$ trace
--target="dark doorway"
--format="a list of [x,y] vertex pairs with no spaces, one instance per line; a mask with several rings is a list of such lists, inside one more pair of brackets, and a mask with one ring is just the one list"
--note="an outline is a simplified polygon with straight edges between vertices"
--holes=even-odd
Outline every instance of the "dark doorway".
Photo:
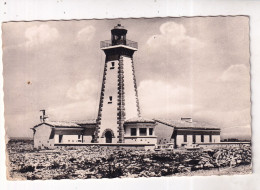
[[112,135],[111,131],[108,131],[105,133],[106,143],[112,143]]

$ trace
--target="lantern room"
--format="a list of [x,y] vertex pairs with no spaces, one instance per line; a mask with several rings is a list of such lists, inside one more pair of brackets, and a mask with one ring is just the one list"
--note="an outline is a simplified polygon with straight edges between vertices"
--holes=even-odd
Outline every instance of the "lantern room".
[[126,45],[126,38],[127,30],[120,24],[119,24],[115,26],[114,29],[111,30],[111,36],[112,46],[117,45]]

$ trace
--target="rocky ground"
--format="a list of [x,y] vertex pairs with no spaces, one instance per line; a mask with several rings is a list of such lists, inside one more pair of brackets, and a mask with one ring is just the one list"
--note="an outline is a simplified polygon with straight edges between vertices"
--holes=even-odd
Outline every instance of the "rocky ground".
[[196,151],[157,152],[134,150],[119,149],[115,150],[104,147],[95,146],[79,147],[60,147],[54,150],[44,150],[40,151],[34,150],[31,142],[15,141],[10,141],[7,146],[9,157],[9,179],[21,179],[34,180],[41,179],[45,180],[50,179],[76,179],[99,178],[135,177],[149,177],[195,175],[221,175],[244,174],[251,172],[251,146],[242,146],[238,148],[221,149]]
[[232,167],[214,168],[207,170],[199,170],[187,172],[173,174],[172,176],[209,176],[216,175],[242,175],[251,174],[252,172],[252,165],[238,165],[240,166]]

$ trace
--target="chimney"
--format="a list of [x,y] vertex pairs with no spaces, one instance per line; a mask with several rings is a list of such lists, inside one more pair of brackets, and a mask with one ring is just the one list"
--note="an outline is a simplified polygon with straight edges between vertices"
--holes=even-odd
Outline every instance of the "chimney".
[[42,115],[40,117],[41,122],[44,123],[45,121],[45,120],[49,117],[45,115],[45,110],[40,110],[41,113],[42,111]]

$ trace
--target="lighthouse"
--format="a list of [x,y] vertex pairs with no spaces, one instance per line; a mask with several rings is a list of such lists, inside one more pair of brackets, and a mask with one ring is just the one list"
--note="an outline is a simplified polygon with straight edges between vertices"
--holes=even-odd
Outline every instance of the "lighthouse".
[[127,31],[120,23],[111,30],[111,40],[101,41],[100,46],[105,54],[105,60],[102,84],[101,88],[99,108],[97,120],[97,125],[94,137],[94,142],[99,143],[109,143],[152,144],[156,144],[156,137],[154,133],[155,121],[147,119],[141,117],[137,88],[134,65],[134,61],[133,57],[135,52],[138,50],[138,43],[127,39]]

